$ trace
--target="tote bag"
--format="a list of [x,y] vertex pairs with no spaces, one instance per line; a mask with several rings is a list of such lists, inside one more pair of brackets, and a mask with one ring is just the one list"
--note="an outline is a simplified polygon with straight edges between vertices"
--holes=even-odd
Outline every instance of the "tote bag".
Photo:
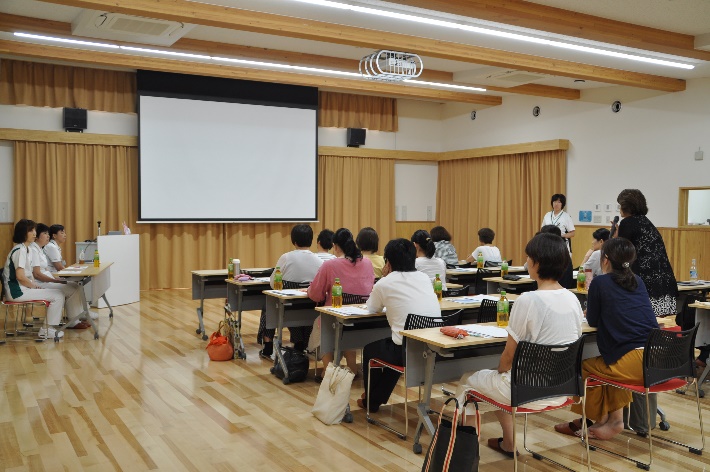
[[354,377],[354,373],[349,369],[345,367],[336,366],[331,362],[327,368],[322,382],[320,386],[316,400],[312,410],[313,415],[326,425],[338,424],[341,422],[346,411],[349,400],[351,387]]
[[[476,427],[459,425],[458,421],[460,409],[457,398],[449,398],[442,408],[437,429],[430,445],[421,472],[477,472],[480,458],[478,438],[478,431],[480,431],[480,417],[477,402],[473,402],[476,407]],[[451,421],[444,418],[444,411],[448,403],[455,402],[455,410]],[[465,419],[465,403],[464,405],[463,419]]]

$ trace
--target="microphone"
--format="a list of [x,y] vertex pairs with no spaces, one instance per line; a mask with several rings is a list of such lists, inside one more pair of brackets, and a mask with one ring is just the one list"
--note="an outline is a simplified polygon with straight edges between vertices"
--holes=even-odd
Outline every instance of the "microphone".
[[615,234],[617,229],[617,225],[619,221],[619,217],[617,214],[613,219],[610,233],[610,237],[615,237]]

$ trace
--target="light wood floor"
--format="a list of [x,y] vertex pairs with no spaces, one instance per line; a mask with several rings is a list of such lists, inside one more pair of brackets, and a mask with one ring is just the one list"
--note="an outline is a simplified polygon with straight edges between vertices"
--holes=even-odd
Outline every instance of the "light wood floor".
[[[141,292],[142,302],[117,308],[112,322],[105,309],[100,311],[100,340],[93,340],[90,330],[70,331],[59,344],[12,338],[0,348],[0,470],[15,471],[144,470],[189,471],[420,471],[424,456],[413,454],[411,436],[406,442],[369,423],[354,402],[363,390],[361,381],[352,386],[353,423],[326,427],[309,414],[319,386],[310,378],[307,382],[285,386],[269,373],[270,363],[258,357],[255,338],[259,314],[250,311],[245,317],[244,334],[247,340],[247,361],[209,362],[204,345],[196,334],[195,301],[190,300],[190,291],[183,290]],[[533,416],[529,442],[577,470],[582,470],[583,449],[575,439],[555,433],[551,425],[575,418],[569,411]],[[658,403],[666,409],[672,426],[669,434],[699,445],[694,395],[663,395]],[[700,457],[672,445],[657,445],[653,470],[710,470],[710,452]],[[489,408],[483,416],[480,471],[512,470],[512,461],[483,446],[485,439],[500,436],[500,429]],[[592,454],[595,471],[637,470],[632,464],[598,452]],[[626,432],[614,442],[619,450],[628,450],[642,459],[645,442]],[[222,299],[206,301],[206,326],[213,332],[222,316]],[[556,470],[524,453],[521,470]],[[394,413],[384,406],[378,415],[402,425],[402,410],[398,405]],[[705,420],[710,420],[710,402],[702,399]],[[392,399],[401,403],[404,392],[399,386]],[[417,423],[410,404],[411,427]],[[410,389],[410,399],[416,398],[416,389]],[[425,450],[431,437],[424,435]]]

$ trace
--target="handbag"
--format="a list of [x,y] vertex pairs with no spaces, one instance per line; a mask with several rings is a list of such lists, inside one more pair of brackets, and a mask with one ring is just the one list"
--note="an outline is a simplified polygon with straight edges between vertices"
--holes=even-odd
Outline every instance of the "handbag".
[[[476,427],[459,425],[458,422],[460,407],[457,399],[452,397],[447,400],[442,408],[437,428],[426,455],[421,472],[474,472],[478,471],[480,456],[478,439],[478,433],[480,429],[480,416],[477,402],[471,401],[476,406]],[[444,418],[444,411],[448,403],[455,402],[455,410],[451,421]],[[466,420],[465,406],[470,402],[466,401],[463,408],[462,422]]]
[[210,360],[217,361],[223,361],[232,360],[234,353],[234,349],[227,336],[222,335],[221,333],[224,326],[224,321],[221,321],[217,331],[212,333],[208,344],[206,348]]
[[339,424],[345,415],[349,400],[351,387],[355,374],[347,367],[337,367],[331,362],[326,369],[324,377],[319,389],[315,403],[312,409],[313,415],[326,425]]
[[[292,383],[301,382],[305,380],[309,371],[310,363],[309,359],[303,351],[295,350],[297,349],[282,346],[280,349],[288,372],[288,383]],[[276,361],[274,367],[272,368],[272,372],[278,379],[284,379],[285,375],[280,362]]]

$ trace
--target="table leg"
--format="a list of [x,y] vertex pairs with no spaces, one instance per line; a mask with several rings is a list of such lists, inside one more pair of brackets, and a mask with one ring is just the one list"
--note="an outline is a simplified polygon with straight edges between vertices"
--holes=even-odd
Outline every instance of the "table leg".
[[202,340],[206,341],[208,338],[205,331],[203,318],[204,296],[205,277],[200,277],[200,306],[197,310],[197,313],[199,325],[196,331],[197,335],[202,334]]
[[[428,349],[425,352],[426,365],[424,391],[424,395],[417,407],[417,411],[419,419],[414,439],[415,451],[417,448],[423,427],[425,427],[428,433],[433,436],[435,428],[428,414],[429,407],[433,385],[434,372],[436,357],[436,353]],[[421,448],[418,449],[421,453]]]
[[235,285],[237,294],[237,320],[236,333],[239,338],[239,345],[238,352],[237,356],[242,359],[246,359],[245,345],[244,344],[243,338],[241,335],[242,319],[242,315],[243,293],[247,290]]
[[[84,290],[84,286],[91,281],[91,277],[85,277],[78,281],[80,296],[82,307],[82,313],[69,319],[66,325],[59,328],[58,327],[56,332],[63,331],[74,321],[78,319],[87,319],[91,325],[94,332],[94,339],[99,339],[98,329],[94,321],[90,315],[89,307]],[[58,342],[59,338],[55,334],[55,342]]]
[[109,316],[109,318],[113,318],[113,310],[107,299],[107,298],[105,294],[103,294],[102,297],[103,299],[110,311]]
[[334,317],[334,343],[333,358],[333,362],[335,366],[339,366],[341,361],[342,355],[340,345],[342,337],[343,329],[343,323],[338,319]]
[[275,369],[277,364],[281,366],[284,376],[282,381],[286,385],[290,383],[289,374],[281,348],[282,344],[284,317],[285,307],[286,303],[281,300],[277,300],[278,312],[278,318],[277,327],[274,338],[273,343],[275,351],[275,357],[274,366],[270,372],[275,373]]

